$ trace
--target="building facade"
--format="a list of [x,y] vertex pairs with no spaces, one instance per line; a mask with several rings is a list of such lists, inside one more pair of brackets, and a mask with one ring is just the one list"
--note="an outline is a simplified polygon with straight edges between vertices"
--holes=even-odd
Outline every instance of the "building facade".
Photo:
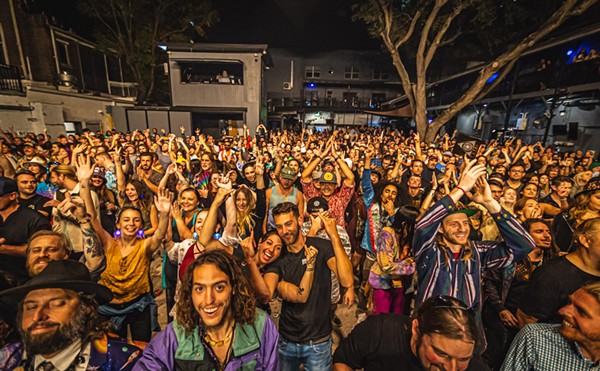
[[109,129],[105,124],[111,107],[122,105],[131,107],[135,100],[135,86],[128,77],[122,61],[114,53],[102,50],[95,44],[71,32],[54,25],[46,16],[35,12],[25,0],[5,0],[0,2],[0,128],[6,129],[10,127],[19,132],[41,132],[45,127],[51,136],[78,131],[84,128],[95,130]]

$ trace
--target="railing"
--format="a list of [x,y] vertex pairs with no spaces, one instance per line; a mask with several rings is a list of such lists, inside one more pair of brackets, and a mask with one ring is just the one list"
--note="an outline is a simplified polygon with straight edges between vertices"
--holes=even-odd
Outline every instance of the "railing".
[[21,79],[19,68],[15,66],[0,64],[0,93],[24,94],[24,91]]
[[[533,92],[548,89],[555,89],[557,81],[562,89],[577,85],[600,82],[600,58],[583,62],[568,64],[564,66],[552,67],[547,69],[536,71],[527,71],[519,72],[515,82],[514,94]],[[477,77],[476,73],[442,83],[437,86],[428,89],[427,105],[430,107],[434,106],[450,104],[460,97]],[[497,87],[486,96],[486,98],[500,97],[510,95],[511,87],[512,74],[509,74]]]
[[290,98],[275,98],[269,99],[268,106],[270,112],[271,112],[287,108],[318,108],[325,109],[329,108],[356,109],[380,109],[380,103],[368,99],[355,97],[341,98],[331,97],[333,98],[323,98],[313,99],[305,98],[304,100],[297,98],[294,99]]

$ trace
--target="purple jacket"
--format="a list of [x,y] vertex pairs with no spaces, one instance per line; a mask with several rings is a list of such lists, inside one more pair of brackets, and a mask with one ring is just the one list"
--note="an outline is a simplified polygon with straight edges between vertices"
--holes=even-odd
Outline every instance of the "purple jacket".
[[[170,324],[149,343],[144,350],[143,356],[136,364],[133,370],[173,370],[177,369],[186,370],[214,370],[214,363],[206,351],[199,336],[199,331],[195,330],[190,334],[185,334],[184,328],[175,321]],[[274,324],[264,311],[257,309],[254,323],[244,325],[236,324],[234,342],[231,358],[224,371],[243,370],[264,370],[268,371],[278,369],[278,343],[279,335]]]

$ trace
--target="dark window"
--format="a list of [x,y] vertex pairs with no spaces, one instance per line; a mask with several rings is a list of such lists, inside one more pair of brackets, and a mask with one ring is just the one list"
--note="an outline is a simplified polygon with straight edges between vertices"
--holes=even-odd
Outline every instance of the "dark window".
[[388,78],[388,73],[382,69],[380,68],[376,68],[374,69],[373,78],[375,80],[387,80]]
[[345,70],[345,76],[344,74],[345,79],[358,79],[359,77],[359,71],[357,68],[353,67],[346,67]]
[[57,57],[59,62],[61,66],[70,67],[71,65],[69,54],[69,46],[68,42],[60,40],[56,40]]
[[320,68],[315,66],[310,66],[305,68],[305,77],[308,78],[320,78]]

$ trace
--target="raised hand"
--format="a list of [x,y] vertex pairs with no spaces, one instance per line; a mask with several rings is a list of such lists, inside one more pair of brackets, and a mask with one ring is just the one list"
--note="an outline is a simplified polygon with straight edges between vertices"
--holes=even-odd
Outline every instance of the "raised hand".
[[477,180],[478,179],[486,174],[485,165],[480,164],[475,166],[476,161],[475,159],[468,162],[463,170],[462,175],[459,181],[459,185],[463,190],[467,192],[471,190],[474,186]]
[[77,171],[76,174],[79,181],[85,184],[89,181],[93,174],[96,164],[91,165],[91,161],[90,156],[84,154],[76,158],[76,167]]
[[306,247],[306,245],[304,249],[306,260],[306,265],[308,269],[314,269],[316,262],[318,251],[315,247],[311,246]]
[[248,237],[241,241],[240,246],[242,249],[244,253],[247,260],[250,260],[254,258],[256,250],[253,231],[250,232],[252,233]]
[[332,233],[337,233],[337,228],[336,224],[335,219],[330,213],[329,211],[325,211],[318,214],[321,220],[328,235]]
[[172,204],[171,209],[171,215],[174,219],[182,217],[181,208],[178,201],[174,201]]
[[172,206],[171,197],[171,192],[167,189],[162,187],[158,189],[158,194],[154,196],[154,200],[156,208],[159,213],[161,217],[166,217],[170,212]]
[[214,201],[217,205],[221,205],[231,194],[234,190],[232,189],[227,189],[220,187],[219,187],[216,195]]
[[[82,198],[78,196],[67,196],[57,207],[63,215],[67,215],[69,210],[75,218],[80,219],[84,219],[87,215],[85,204]],[[65,193],[70,195],[68,191]]]

